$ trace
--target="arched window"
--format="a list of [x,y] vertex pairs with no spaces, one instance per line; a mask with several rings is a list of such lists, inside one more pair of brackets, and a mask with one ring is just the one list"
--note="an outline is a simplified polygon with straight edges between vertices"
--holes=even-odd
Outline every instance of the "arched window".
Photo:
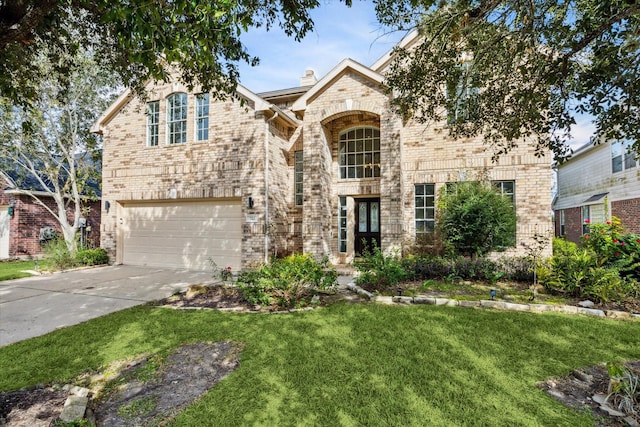
[[380,133],[379,129],[371,127],[359,127],[350,129],[341,133],[339,137],[339,157],[340,175],[341,179],[361,178],[380,177]]
[[186,143],[187,123],[187,93],[174,93],[167,98],[167,140],[168,144]]

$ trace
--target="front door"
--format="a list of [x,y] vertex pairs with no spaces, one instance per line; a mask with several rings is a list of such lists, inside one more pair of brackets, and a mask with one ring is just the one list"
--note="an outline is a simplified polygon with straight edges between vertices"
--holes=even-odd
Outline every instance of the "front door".
[[375,247],[379,247],[380,243],[380,198],[373,199],[355,199],[355,249],[356,255],[362,255],[367,247],[370,251]]

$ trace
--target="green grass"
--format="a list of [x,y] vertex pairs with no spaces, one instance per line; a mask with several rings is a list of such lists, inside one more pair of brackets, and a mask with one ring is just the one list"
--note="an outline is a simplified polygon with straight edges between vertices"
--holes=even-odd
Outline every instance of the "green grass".
[[[35,262],[32,260],[27,261],[20,261],[0,262],[0,281],[16,279],[21,278],[33,276],[31,274],[23,272],[25,270],[34,270],[35,266]],[[39,260],[38,263],[40,269],[47,268],[48,266],[48,262],[44,260]]]
[[481,425],[488,426],[593,426],[590,414],[573,412],[539,390],[535,384],[550,377],[564,375],[576,368],[612,360],[640,358],[640,327],[638,323],[555,314],[518,313],[431,306],[400,307],[370,304],[354,305],[340,304],[319,310],[281,315],[223,313],[214,311],[183,311],[147,306],[133,308],[39,337],[0,348],[0,391],[71,378],[82,372],[134,354],[165,352],[187,342],[231,340],[244,343],[239,368],[176,418],[175,426],[295,425],[348,426],[374,425],[423,426]]

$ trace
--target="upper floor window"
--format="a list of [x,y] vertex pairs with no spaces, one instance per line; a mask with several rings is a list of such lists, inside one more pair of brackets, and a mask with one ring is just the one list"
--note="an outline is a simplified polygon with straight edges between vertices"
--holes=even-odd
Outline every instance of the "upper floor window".
[[159,128],[159,101],[153,101],[147,103],[147,146],[158,146]]
[[612,173],[620,172],[637,166],[637,158],[632,149],[632,143],[629,141],[616,141],[611,144],[612,168]]
[[339,139],[339,157],[340,175],[341,179],[380,177],[380,133],[379,129],[370,127],[359,127],[341,133]]
[[294,154],[294,192],[295,206],[302,206],[303,202],[303,151],[296,151]]
[[433,232],[435,227],[435,184],[416,184],[414,188],[415,192],[414,200],[415,204],[415,224],[416,236],[418,236]]
[[448,123],[461,122],[468,122],[475,119],[477,110],[477,101],[478,89],[473,83],[471,77],[472,61],[464,61],[457,69],[447,88],[447,96],[448,114],[447,119]]
[[208,140],[209,122],[209,95],[210,94],[206,93],[196,95],[196,110],[195,119],[196,141],[201,141]]
[[177,93],[170,95],[167,99],[167,140],[168,144],[186,143],[187,125],[187,94],[183,93]]

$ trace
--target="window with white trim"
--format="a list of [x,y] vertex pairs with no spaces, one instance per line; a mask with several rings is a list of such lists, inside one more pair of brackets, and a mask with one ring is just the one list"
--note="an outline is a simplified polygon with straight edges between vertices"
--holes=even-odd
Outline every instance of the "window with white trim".
[[347,200],[346,196],[339,196],[338,229],[338,251],[341,253],[347,253]]
[[167,98],[167,144],[174,144],[185,143],[187,139],[187,93],[174,93]]
[[296,151],[294,154],[294,192],[295,206],[302,206],[303,202],[303,151]]
[[477,87],[473,84],[471,77],[471,70],[473,66],[473,61],[464,61],[458,68],[454,79],[447,88],[447,97],[449,108],[447,119],[448,123],[473,121],[477,116],[477,98],[479,91]]
[[560,236],[565,236],[566,231],[565,228],[565,213],[564,209],[559,211],[559,218],[560,228],[559,233],[560,231]]
[[588,234],[589,232],[589,225],[591,221],[590,218],[590,207],[589,205],[585,205],[581,207],[582,219],[582,234]]
[[379,129],[371,127],[359,127],[342,132],[339,137],[339,155],[340,177],[342,179],[365,178],[380,177],[380,133]]
[[153,101],[147,103],[147,146],[158,146],[159,139],[159,101]]
[[632,148],[632,142],[623,140],[621,141],[616,141],[611,144],[612,168],[612,173],[616,173],[625,170],[633,168],[637,166],[637,157]]
[[414,184],[414,203],[415,228],[416,236],[432,233],[435,227],[435,184]]
[[196,96],[195,128],[196,134],[196,141],[204,141],[209,139],[209,93],[202,93],[197,95]]
[[494,186],[502,196],[507,198],[515,208],[515,181],[494,181]]

